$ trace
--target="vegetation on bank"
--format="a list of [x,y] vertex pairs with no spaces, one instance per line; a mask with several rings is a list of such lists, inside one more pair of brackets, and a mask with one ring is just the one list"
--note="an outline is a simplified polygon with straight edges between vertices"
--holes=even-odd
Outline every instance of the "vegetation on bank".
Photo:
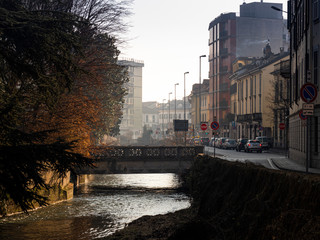
[[230,162],[205,156],[198,156],[188,176],[188,185],[193,198],[192,208],[173,213],[154,217],[149,216],[136,220],[125,229],[106,239],[168,239],[172,240],[193,239],[217,239],[265,240],[320,239],[320,177],[315,175],[308,175],[297,173],[272,170],[251,164],[247,164],[235,162]]
[[83,166],[91,165],[90,150],[103,135],[116,135],[119,131],[119,123],[122,115],[121,110],[125,93],[124,84],[128,79],[125,68],[117,64],[119,52],[117,45],[120,39],[118,34],[125,30],[127,26],[123,19],[129,14],[130,0],[106,0],[102,1],[70,0],[55,1],[47,0],[0,0],[0,215],[5,214],[7,202],[12,201],[24,211],[32,208],[37,204],[43,205],[47,203],[47,197],[41,194],[41,190],[50,188],[49,180],[44,177],[47,172],[54,172],[59,177],[64,177],[67,172]]

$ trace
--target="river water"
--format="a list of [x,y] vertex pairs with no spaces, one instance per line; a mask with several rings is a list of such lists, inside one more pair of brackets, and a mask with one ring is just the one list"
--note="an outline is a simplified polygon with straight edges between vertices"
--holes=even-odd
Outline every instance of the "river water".
[[176,211],[190,206],[190,200],[186,195],[175,190],[179,185],[179,178],[174,174],[114,174],[112,175],[90,175],[88,183],[80,187],[72,200],[63,202],[33,211],[29,215],[23,214],[15,215],[0,219],[0,240],[19,240],[81,240],[102,239],[120,229],[124,228],[126,224],[144,215],[152,215],[163,214]]

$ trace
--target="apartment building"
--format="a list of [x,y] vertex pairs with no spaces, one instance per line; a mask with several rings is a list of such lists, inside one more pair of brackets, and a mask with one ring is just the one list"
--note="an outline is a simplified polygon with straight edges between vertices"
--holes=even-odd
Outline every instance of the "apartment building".
[[201,130],[200,129],[200,123],[208,123],[209,125],[209,79],[205,79],[202,84],[198,84],[198,83],[193,85],[192,88],[191,94],[189,96],[189,101],[191,105],[190,113],[191,117],[191,121],[194,125],[193,126],[195,130],[195,134],[198,135],[203,131]]
[[126,144],[136,143],[134,142],[141,136],[142,132],[142,116],[143,118],[142,109],[142,69],[144,65],[143,61],[132,59],[123,58],[117,62],[120,65],[126,66],[129,76],[129,81],[126,85],[127,90],[127,94],[124,99],[125,101],[122,111],[123,111],[123,117],[120,126],[120,135],[125,137],[129,142],[126,142]]
[[259,136],[266,136],[272,138],[274,137],[275,125],[275,110],[276,110],[274,102],[276,87],[275,76],[271,73],[274,73],[275,65],[279,64],[282,61],[289,59],[289,53],[285,52],[282,52],[276,55],[271,52],[271,48],[269,44],[267,44],[264,50],[264,56],[260,58],[244,58],[244,57],[236,59],[233,64],[234,73],[230,76],[231,84],[230,92],[231,96],[231,114],[234,115],[234,120],[229,125],[229,136],[233,138],[246,138],[253,139]]
[[314,107],[313,115],[308,115],[306,120],[300,115],[303,110],[303,106],[304,102],[301,96],[301,89],[304,84],[309,83],[314,85],[318,94],[319,84],[319,57],[320,35],[320,10],[319,1],[299,0],[290,0],[288,3],[288,29],[290,33],[290,89],[289,128],[289,157],[294,160],[308,167],[320,168],[320,146],[319,135],[320,123],[319,119],[320,115],[320,103],[319,96],[311,103]]
[[262,2],[244,3],[240,6],[240,16],[237,16],[236,13],[228,13],[222,14],[214,19],[209,25],[209,76],[210,80],[209,87],[209,108],[210,112],[209,121],[216,119],[220,122],[220,131],[225,129],[229,124],[230,109],[231,105],[230,90],[230,82],[229,77],[232,73],[232,64],[237,57],[260,57],[262,50],[268,41],[274,51],[280,52],[280,49],[288,49],[289,45],[288,33],[286,27],[286,22],[283,18],[282,13],[272,9],[271,5],[282,9],[282,4],[274,3],[266,3]]

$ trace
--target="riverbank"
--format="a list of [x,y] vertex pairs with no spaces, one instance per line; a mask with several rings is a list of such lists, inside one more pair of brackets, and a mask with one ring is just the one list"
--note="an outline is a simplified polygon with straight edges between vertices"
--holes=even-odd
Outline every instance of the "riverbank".
[[132,222],[124,229],[105,239],[137,239],[141,240],[148,239],[168,239],[172,240],[189,239],[224,239],[273,240],[277,239],[282,240],[297,239],[301,240],[320,239],[320,177],[316,175],[307,175],[299,173],[285,172],[267,169],[255,165],[231,162],[215,159],[205,156],[199,156],[195,162],[187,178],[189,188],[194,200],[190,208],[166,215],[146,216]]

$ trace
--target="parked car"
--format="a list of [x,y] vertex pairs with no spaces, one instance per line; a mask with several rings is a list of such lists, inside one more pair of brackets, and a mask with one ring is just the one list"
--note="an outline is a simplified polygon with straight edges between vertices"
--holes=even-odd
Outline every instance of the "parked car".
[[245,145],[248,141],[249,140],[245,138],[241,138],[237,140],[236,148],[236,152],[237,151],[245,150]]
[[226,139],[222,146],[222,148],[227,149],[235,149],[236,147],[236,140],[234,139]]
[[194,138],[193,143],[195,145],[199,145],[200,143],[200,139],[198,138]]
[[209,146],[212,147],[214,147],[215,143],[214,143],[216,138],[214,137],[212,137],[209,142]]
[[259,141],[255,140],[248,140],[248,141],[245,145],[245,152],[250,152],[254,151],[262,153],[262,145]]
[[269,150],[267,149],[272,148],[273,144],[272,138],[271,138],[264,136],[259,136],[261,137],[256,137],[256,141],[257,139],[262,145],[262,149],[266,149]]
[[200,145],[207,146],[209,145],[209,138],[207,137],[201,137],[200,140]]
[[218,148],[222,148],[224,141],[225,143],[226,138],[222,138],[224,137],[220,138],[219,138],[216,143],[216,147]]

